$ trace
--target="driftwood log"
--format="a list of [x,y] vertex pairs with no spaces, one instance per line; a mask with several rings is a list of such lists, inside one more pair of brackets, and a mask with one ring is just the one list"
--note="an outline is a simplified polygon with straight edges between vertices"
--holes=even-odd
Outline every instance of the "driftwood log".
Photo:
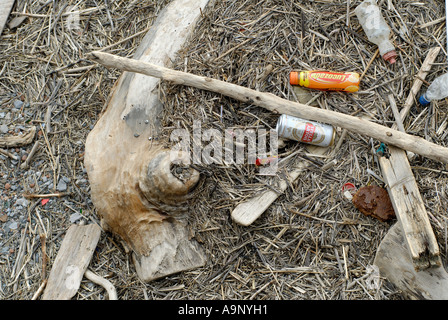
[[[397,148],[393,146],[389,146],[389,157],[379,157],[379,161],[384,179],[397,217],[401,224],[402,228],[403,236],[407,243],[408,250],[416,270],[422,270],[434,266],[441,266],[440,250],[434,233],[432,229],[422,196],[421,196],[406,153],[404,150]],[[409,94],[399,113],[393,95],[389,95],[389,99],[392,111],[395,109],[396,123],[392,128],[399,128],[404,131],[403,122],[415,100],[415,96],[419,92],[424,80],[437,56],[440,51],[439,46],[430,50],[412,86]]]
[[83,277],[89,265],[95,249],[99,240],[101,233],[101,228],[95,224],[88,225],[73,225],[68,229],[53,265],[41,300],[69,300],[75,295],[79,288]]
[[[377,250],[374,263],[379,269],[380,274],[402,291],[404,296],[410,299],[448,299],[448,275],[442,262],[440,250],[426,211],[424,201],[419,191],[417,183],[413,174],[405,151],[395,147],[389,147],[390,157],[380,157],[379,161],[382,172],[398,221],[388,232]],[[431,66],[441,49],[437,47],[430,50],[421,68],[406,100],[399,113],[392,95],[389,96],[390,104],[396,119],[396,127],[404,131],[403,121],[415,101],[415,96],[418,92]]]
[[[199,172],[182,164],[182,155],[177,165],[171,163],[169,152],[156,140],[160,130],[160,119],[163,106],[158,97],[157,87],[160,79],[134,73],[124,72],[115,84],[104,112],[86,140],[85,164],[91,186],[91,196],[104,229],[118,235],[131,250],[138,275],[143,281],[149,281],[168,275],[202,266],[206,262],[205,257],[199,245],[190,238],[185,219],[188,210],[184,202],[192,195],[199,178]],[[133,58],[142,63],[151,63],[163,66],[170,65],[178,51],[192,32],[208,0],[175,0],[164,8],[136,51]],[[182,177],[173,174],[174,169],[182,172]]]
[[321,109],[280,98],[270,93],[261,92],[248,88],[218,80],[196,75],[159,66],[151,63],[147,63],[134,59],[125,58],[114,55],[96,51],[91,53],[88,58],[108,67],[114,68],[160,78],[175,84],[185,85],[222,94],[240,101],[256,105],[279,114],[285,114],[306,119],[318,121],[371,137],[385,143],[441,162],[448,163],[448,148],[430,142],[420,137],[412,135],[357,117],[330,110]]

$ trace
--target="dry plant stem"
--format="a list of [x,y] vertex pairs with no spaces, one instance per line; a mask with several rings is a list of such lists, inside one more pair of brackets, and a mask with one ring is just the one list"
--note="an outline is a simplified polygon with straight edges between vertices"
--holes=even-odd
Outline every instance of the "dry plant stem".
[[414,136],[359,118],[329,110],[319,109],[299,103],[286,100],[269,93],[263,93],[237,85],[218,80],[178,71],[132,59],[125,58],[102,52],[91,52],[89,59],[111,68],[117,68],[124,71],[135,72],[159,78],[180,85],[192,86],[196,88],[223,94],[237,100],[259,106],[278,114],[285,114],[326,123],[358,133],[415,153],[437,161],[448,163],[448,148],[443,147],[427,141],[420,137]]
[[46,244],[46,238],[45,234],[40,234],[41,247],[42,251],[42,277],[45,281],[46,277],[46,267],[47,263]]
[[11,153],[6,150],[2,149],[0,149],[0,153],[9,157],[14,160],[18,160],[18,157]]
[[109,296],[109,300],[118,300],[116,290],[115,288],[110,281],[101,277],[89,270],[86,270],[84,274],[86,278],[99,285],[106,289],[107,292]]
[[69,193],[53,193],[51,194],[24,194],[22,195],[26,198],[39,198],[56,197],[60,197],[69,195]]
[[20,167],[23,169],[27,169],[28,168],[31,161],[33,157],[37,151],[40,143],[38,142],[40,141],[36,141],[33,146],[28,156],[25,161],[25,162],[22,163]]

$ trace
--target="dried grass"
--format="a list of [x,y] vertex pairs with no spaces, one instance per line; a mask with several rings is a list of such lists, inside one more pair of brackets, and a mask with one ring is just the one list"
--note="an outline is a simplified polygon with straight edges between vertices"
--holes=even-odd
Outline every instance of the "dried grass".
[[[402,299],[402,295],[384,280],[378,289],[369,289],[366,283],[376,250],[392,223],[384,223],[362,215],[339,191],[345,182],[352,182],[358,187],[371,184],[383,185],[380,169],[374,152],[377,142],[367,137],[349,132],[340,146],[327,158],[310,157],[304,144],[287,142],[281,154],[299,153],[291,162],[308,161],[310,166],[261,217],[248,227],[238,226],[230,218],[231,210],[240,202],[263,189],[269,180],[257,174],[257,168],[251,164],[226,166],[220,165],[199,166],[204,180],[201,195],[190,202],[189,228],[208,256],[207,266],[144,284],[138,279],[132,261],[117,239],[109,234],[103,234],[90,267],[113,283],[120,299],[242,299],[277,300],[294,299],[327,300]],[[175,62],[176,69],[227,81],[294,100],[296,96],[287,81],[290,69],[325,69],[363,73],[361,92],[353,94],[311,92],[321,108],[362,115],[375,115],[374,121],[390,127],[395,121],[386,96],[392,92],[399,106],[406,98],[413,80],[429,48],[436,46],[447,47],[443,4],[433,0],[425,2],[379,1],[386,19],[393,30],[393,39],[399,55],[396,65],[390,66],[379,58],[372,60],[377,48],[368,42],[353,12],[359,1],[215,1],[213,6],[204,11],[195,33]],[[40,148],[31,162],[31,169],[40,172],[56,182],[61,174],[70,177],[73,182],[86,177],[82,159],[85,138],[97,119],[119,72],[94,66],[82,57],[92,50],[113,45],[106,51],[129,57],[154,18],[166,2],[140,1],[81,2],[80,9],[97,8],[81,15],[81,34],[66,31],[64,23],[64,4],[50,2],[39,10],[43,3],[27,0],[27,12],[40,16],[30,17],[16,30],[5,29],[1,43],[0,100],[3,107],[19,96],[31,104],[11,119],[10,125],[41,125]],[[70,214],[81,209],[86,220],[97,220],[88,192],[74,184],[70,196],[52,199],[52,206],[41,207],[35,198],[28,208],[28,221],[0,244],[17,243],[17,247],[10,255],[0,255],[0,298],[5,299],[30,299],[42,283],[42,255],[39,235],[45,228],[49,271],[69,222]],[[165,140],[173,128],[191,128],[194,120],[201,120],[202,129],[275,127],[277,116],[263,109],[212,93],[164,83],[159,87],[165,105],[163,121]],[[418,157],[411,162],[445,261],[447,248],[446,217],[443,209],[447,207],[446,168],[437,162]],[[446,146],[446,101],[440,101],[425,109],[414,106],[404,124],[406,131]],[[22,169],[11,166],[8,160],[2,162],[0,188],[6,180],[29,189]],[[105,299],[105,290],[85,279],[75,299]],[[427,82],[444,72],[447,59],[440,53]],[[320,166],[334,158],[339,161],[324,173]],[[273,67],[267,77],[262,76],[269,65]],[[51,116],[46,116],[51,106]]]

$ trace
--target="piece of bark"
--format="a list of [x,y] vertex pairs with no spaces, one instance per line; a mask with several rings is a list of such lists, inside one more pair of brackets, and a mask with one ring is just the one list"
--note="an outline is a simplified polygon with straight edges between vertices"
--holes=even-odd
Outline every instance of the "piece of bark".
[[32,126],[28,132],[22,135],[12,136],[0,137],[0,147],[4,147],[8,148],[13,147],[17,147],[27,145],[31,143],[34,139],[37,130],[35,126]]
[[72,298],[78,290],[84,274],[90,262],[100,237],[101,233],[101,228],[94,223],[89,225],[72,225],[68,230],[63,240],[60,248],[52,267],[42,298],[42,300],[68,300]]
[[325,109],[316,108],[281,98],[270,93],[261,92],[234,84],[167,68],[133,59],[125,58],[101,52],[90,52],[89,59],[109,67],[160,78],[174,84],[185,85],[222,94],[241,101],[259,106],[278,114],[284,114],[325,123],[371,137],[382,142],[413,152],[437,161],[448,163],[448,148],[430,142],[421,137],[410,135],[361,118]]
[[387,190],[378,186],[373,185],[361,187],[353,196],[352,202],[357,209],[367,216],[372,216],[384,222],[389,220],[395,218],[395,213],[390,199]]
[[[86,141],[85,163],[91,187],[91,196],[104,228],[119,236],[132,251],[138,275],[141,280],[146,282],[181,271],[193,269],[204,265],[206,258],[200,247],[187,233],[186,219],[189,210],[186,202],[194,193],[195,187],[199,180],[199,173],[191,168],[187,168],[188,178],[182,181],[171,173],[173,164],[170,159],[170,152],[156,139],[161,130],[160,119],[164,107],[159,98],[158,86],[160,79],[134,73],[124,72],[115,85],[103,113],[94,128],[89,134]],[[150,62],[161,66],[172,65],[177,53],[194,30],[195,26],[209,0],[174,0],[162,10],[137,49],[133,58],[141,62]]]

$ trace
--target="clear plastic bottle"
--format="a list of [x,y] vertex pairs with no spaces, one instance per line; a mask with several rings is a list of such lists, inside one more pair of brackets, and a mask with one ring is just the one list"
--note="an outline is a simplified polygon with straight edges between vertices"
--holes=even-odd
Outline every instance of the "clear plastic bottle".
[[435,79],[430,85],[424,94],[419,98],[419,102],[423,105],[427,105],[428,104],[433,100],[439,100],[448,97],[448,73],[445,74],[440,76]]
[[376,2],[376,0],[365,0],[355,9],[355,13],[369,40],[370,41],[378,46],[380,54],[383,58],[385,60],[392,64],[396,62],[396,55],[395,47],[389,39],[391,30],[384,19]]

